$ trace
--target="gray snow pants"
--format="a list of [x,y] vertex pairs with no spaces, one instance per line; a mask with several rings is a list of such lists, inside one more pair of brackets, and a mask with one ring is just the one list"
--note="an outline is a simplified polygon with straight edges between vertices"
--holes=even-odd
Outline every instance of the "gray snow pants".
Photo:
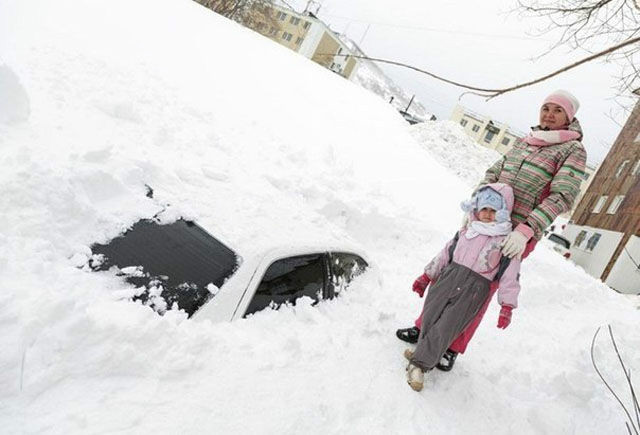
[[436,282],[429,290],[425,302],[423,311],[420,336],[411,362],[424,370],[429,370],[436,366],[445,352],[453,341],[466,327],[473,319],[480,310],[489,294],[490,288],[490,281],[467,267],[452,262],[445,268]]

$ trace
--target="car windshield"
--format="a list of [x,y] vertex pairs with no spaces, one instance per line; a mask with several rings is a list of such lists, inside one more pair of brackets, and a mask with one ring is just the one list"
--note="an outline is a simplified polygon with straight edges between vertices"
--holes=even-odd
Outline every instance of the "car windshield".
[[106,244],[95,244],[91,247],[93,254],[90,265],[93,270],[108,270],[116,265],[118,275],[124,276],[128,282],[139,288],[139,292],[132,298],[152,307],[161,314],[175,304],[190,316],[217,293],[218,289],[235,271],[239,264],[239,258],[236,253],[193,222],[182,220],[169,224],[163,225],[153,220],[141,220],[123,234],[115,238]]
[[570,242],[564,238],[555,234],[551,234],[548,238],[552,241],[563,246],[568,249],[570,248]]

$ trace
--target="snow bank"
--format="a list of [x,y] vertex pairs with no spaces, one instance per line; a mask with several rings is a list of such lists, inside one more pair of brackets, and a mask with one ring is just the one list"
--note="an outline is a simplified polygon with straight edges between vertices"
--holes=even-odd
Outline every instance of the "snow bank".
[[475,187],[483,179],[486,169],[501,158],[501,154],[494,150],[479,145],[466,134],[460,125],[452,121],[430,121],[416,124],[410,127],[410,132],[414,139],[419,143],[442,165],[448,169],[457,177],[465,182],[468,186]]
[[[445,123],[424,125],[426,138],[416,142],[395,110],[366,91],[254,33],[221,18],[189,0],[84,1],[0,0],[0,78],[12,104],[2,103],[0,130],[0,286],[0,420],[5,433],[377,433],[558,432],[601,433],[622,423],[622,414],[592,372],[587,355],[592,333],[603,323],[613,323],[628,363],[640,360],[639,313],[627,301],[550,251],[540,248],[522,271],[522,301],[507,332],[495,329],[496,308],[491,308],[468,353],[460,358],[453,373],[432,373],[422,394],[411,392],[404,380],[403,346],[392,334],[397,327],[409,325],[422,304],[409,289],[412,279],[455,230],[460,219],[458,204],[470,191],[470,174],[461,181],[440,164],[434,146],[453,151],[461,142]],[[365,275],[337,300],[262,313],[230,325],[191,321],[173,310],[163,317],[122,297],[131,289],[118,277],[79,270],[94,242],[106,242],[139,219],[152,216],[164,208],[164,219],[193,218],[243,255],[271,245],[345,239],[362,247],[380,267],[385,286]],[[597,355],[605,372],[617,373],[615,356],[598,346]],[[487,166],[472,153],[462,153],[458,164]],[[155,199],[145,197],[145,183],[154,187]],[[624,386],[619,378],[613,383],[621,392]]]

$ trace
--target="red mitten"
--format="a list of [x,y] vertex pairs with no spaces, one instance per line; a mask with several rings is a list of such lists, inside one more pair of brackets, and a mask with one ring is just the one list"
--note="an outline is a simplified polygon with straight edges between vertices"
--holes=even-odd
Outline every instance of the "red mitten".
[[427,274],[423,274],[414,281],[412,288],[413,291],[417,293],[421,297],[423,297],[425,291],[430,282],[430,278]]
[[501,329],[505,329],[510,324],[512,316],[512,307],[507,305],[502,305],[499,315],[497,327]]

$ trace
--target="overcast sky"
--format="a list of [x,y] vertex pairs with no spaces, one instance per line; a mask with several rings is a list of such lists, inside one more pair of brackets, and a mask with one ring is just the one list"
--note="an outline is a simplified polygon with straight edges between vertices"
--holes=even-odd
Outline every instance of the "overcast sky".
[[[456,81],[482,87],[505,87],[533,79],[587,56],[586,52],[571,52],[567,49],[560,49],[538,60],[532,60],[542,53],[556,40],[552,34],[534,38],[536,27],[543,23],[508,12],[515,7],[516,0],[493,0],[482,2],[470,2],[466,0],[408,0],[401,2],[382,0],[322,0],[319,16],[335,30],[344,33],[360,45],[369,56],[404,62]],[[606,155],[625,120],[625,116],[613,99],[616,93],[613,88],[619,69],[614,65],[593,62],[539,84],[498,97],[488,102],[479,96],[465,95],[460,101],[463,105],[524,132],[537,123],[538,111],[544,97],[556,89],[566,89],[573,93],[582,103],[577,115],[584,129],[584,142],[590,163],[599,163]],[[463,90],[435,80],[425,75],[399,67],[379,65],[409,93],[415,93],[424,106],[440,119],[448,119]],[[306,6],[307,0],[290,0],[289,4],[301,11]]]

